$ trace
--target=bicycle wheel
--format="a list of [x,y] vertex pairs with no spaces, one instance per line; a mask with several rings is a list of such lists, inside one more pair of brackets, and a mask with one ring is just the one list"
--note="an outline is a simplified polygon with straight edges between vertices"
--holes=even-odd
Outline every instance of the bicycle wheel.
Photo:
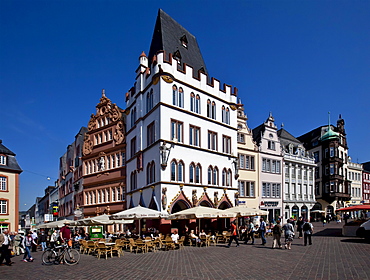
[[67,249],[65,253],[64,254],[64,259],[66,264],[70,265],[74,265],[78,263],[80,259],[80,254],[77,250],[73,249]]
[[57,254],[56,252],[50,249],[46,249],[43,253],[42,256],[42,260],[43,264],[47,265],[51,265],[55,263],[56,262]]

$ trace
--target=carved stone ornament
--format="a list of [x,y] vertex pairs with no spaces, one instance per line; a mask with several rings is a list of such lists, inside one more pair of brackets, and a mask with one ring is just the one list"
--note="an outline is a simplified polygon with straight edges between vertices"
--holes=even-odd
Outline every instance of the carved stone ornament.
[[193,190],[192,193],[192,202],[194,207],[196,205],[198,201],[197,197],[196,193],[197,195],[197,190]]
[[122,143],[124,139],[124,135],[123,130],[124,132],[124,126],[122,122],[123,121],[119,121],[116,125],[116,129],[114,135],[114,137],[113,137],[117,145]]
[[113,105],[110,112],[110,117],[114,123],[115,122],[118,121],[120,118],[121,120],[122,114],[119,109],[117,105],[115,104],[113,104]]
[[164,210],[166,209],[167,201],[167,197],[166,195],[167,189],[165,186],[162,190],[162,209]]
[[94,114],[91,114],[91,116],[90,120],[88,124],[88,130],[90,131],[96,128],[96,118]]
[[214,192],[214,205],[217,206],[219,201],[218,198],[218,192]]
[[90,138],[88,134],[86,134],[85,137],[83,147],[83,153],[84,155],[88,155],[92,152],[93,144],[93,143],[90,139]]

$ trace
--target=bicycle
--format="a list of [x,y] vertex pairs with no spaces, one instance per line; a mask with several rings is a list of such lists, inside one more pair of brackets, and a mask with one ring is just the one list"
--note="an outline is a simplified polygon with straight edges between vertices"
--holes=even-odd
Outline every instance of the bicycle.
[[[67,264],[70,265],[74,265],[78,263],[80,259],[80,254],[76,249],[72,249],[71,247],[66,244],[62,244],[64,245],[60,245],[53,248],[47,248],[42,255],[42,260],[43,264],[47,265],[58,264],[62,263],[63,261]],[[61,249],[63,250],[58,250]]]

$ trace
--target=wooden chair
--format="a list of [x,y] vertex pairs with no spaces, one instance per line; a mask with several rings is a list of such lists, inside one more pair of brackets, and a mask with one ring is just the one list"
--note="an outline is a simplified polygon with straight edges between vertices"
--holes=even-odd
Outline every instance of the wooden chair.
[[164,249],[167,250],[171,249],[175,249],[175,244],[172,239],[171,237],[167,236],[164,241]]
[[86,250],[84,251],[87,251],[87,254],[94,253],[96,248],[95,247],[95,242],[90,240],[88,241],[86,241]]
[[140,240],[136,240],[135,242],[136,246],[136,254],[140,249],[142,253],[145,253],[146,251],[146,243],[141,240],[140,242]]
[[156,246],[153,241],[149,240],[151,241],[144,242],[146,243],[146,251],[149,252],[149,250],[153,250],[151,251],[154,252],[156,251]]
[[109,253],[111,254],[111,257],[113,257],[112,252],[112,248],[106,246],[106,244],[102,242],[99,242],[97,248],[97,256],[99,260],[100,258],[100,256],[104,253],[106,260]]
[[179,249],[184,246],[185,236],[181,236],[177,243],[177,245]]
[[129,239],[129,244],[130,252],[134,251],[133,250],[133,249],[137,249],[137,246],[134,240],[132,239],[134,238],[129,238],[128,241]]
[[213,236],[207,236],[208,245],[210,246],[212,243],[215,247],[217,244],[217,240],[216,236],[212,235]]
[[111,247],[112,253],[114,252],[118,253],[117,254],[119,258],[121,255],[124,255],[123,250],[122,251],[123,246],[124,246],[122,241],[118,239],[115,241],[115,245],[114,245]]
[[200,241],[199,245],[200,247],[204,245],[207,247],[208,247],[208,245],[207,236],[203,235],[200,235]]

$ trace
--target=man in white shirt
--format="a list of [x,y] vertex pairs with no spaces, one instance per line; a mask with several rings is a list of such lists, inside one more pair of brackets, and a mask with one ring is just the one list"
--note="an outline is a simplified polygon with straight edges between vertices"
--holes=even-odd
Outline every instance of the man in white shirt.
[[2,265],[4,258],[6,262],[4,263],[8,266],[11,266],[12,263],[10,259],[11,255],[11,240],[9,234],[9,232],[6,228],[6,231],[5,229],[1,235],[0,233],[0,251],[1,255],[0,260],[0,265]]

